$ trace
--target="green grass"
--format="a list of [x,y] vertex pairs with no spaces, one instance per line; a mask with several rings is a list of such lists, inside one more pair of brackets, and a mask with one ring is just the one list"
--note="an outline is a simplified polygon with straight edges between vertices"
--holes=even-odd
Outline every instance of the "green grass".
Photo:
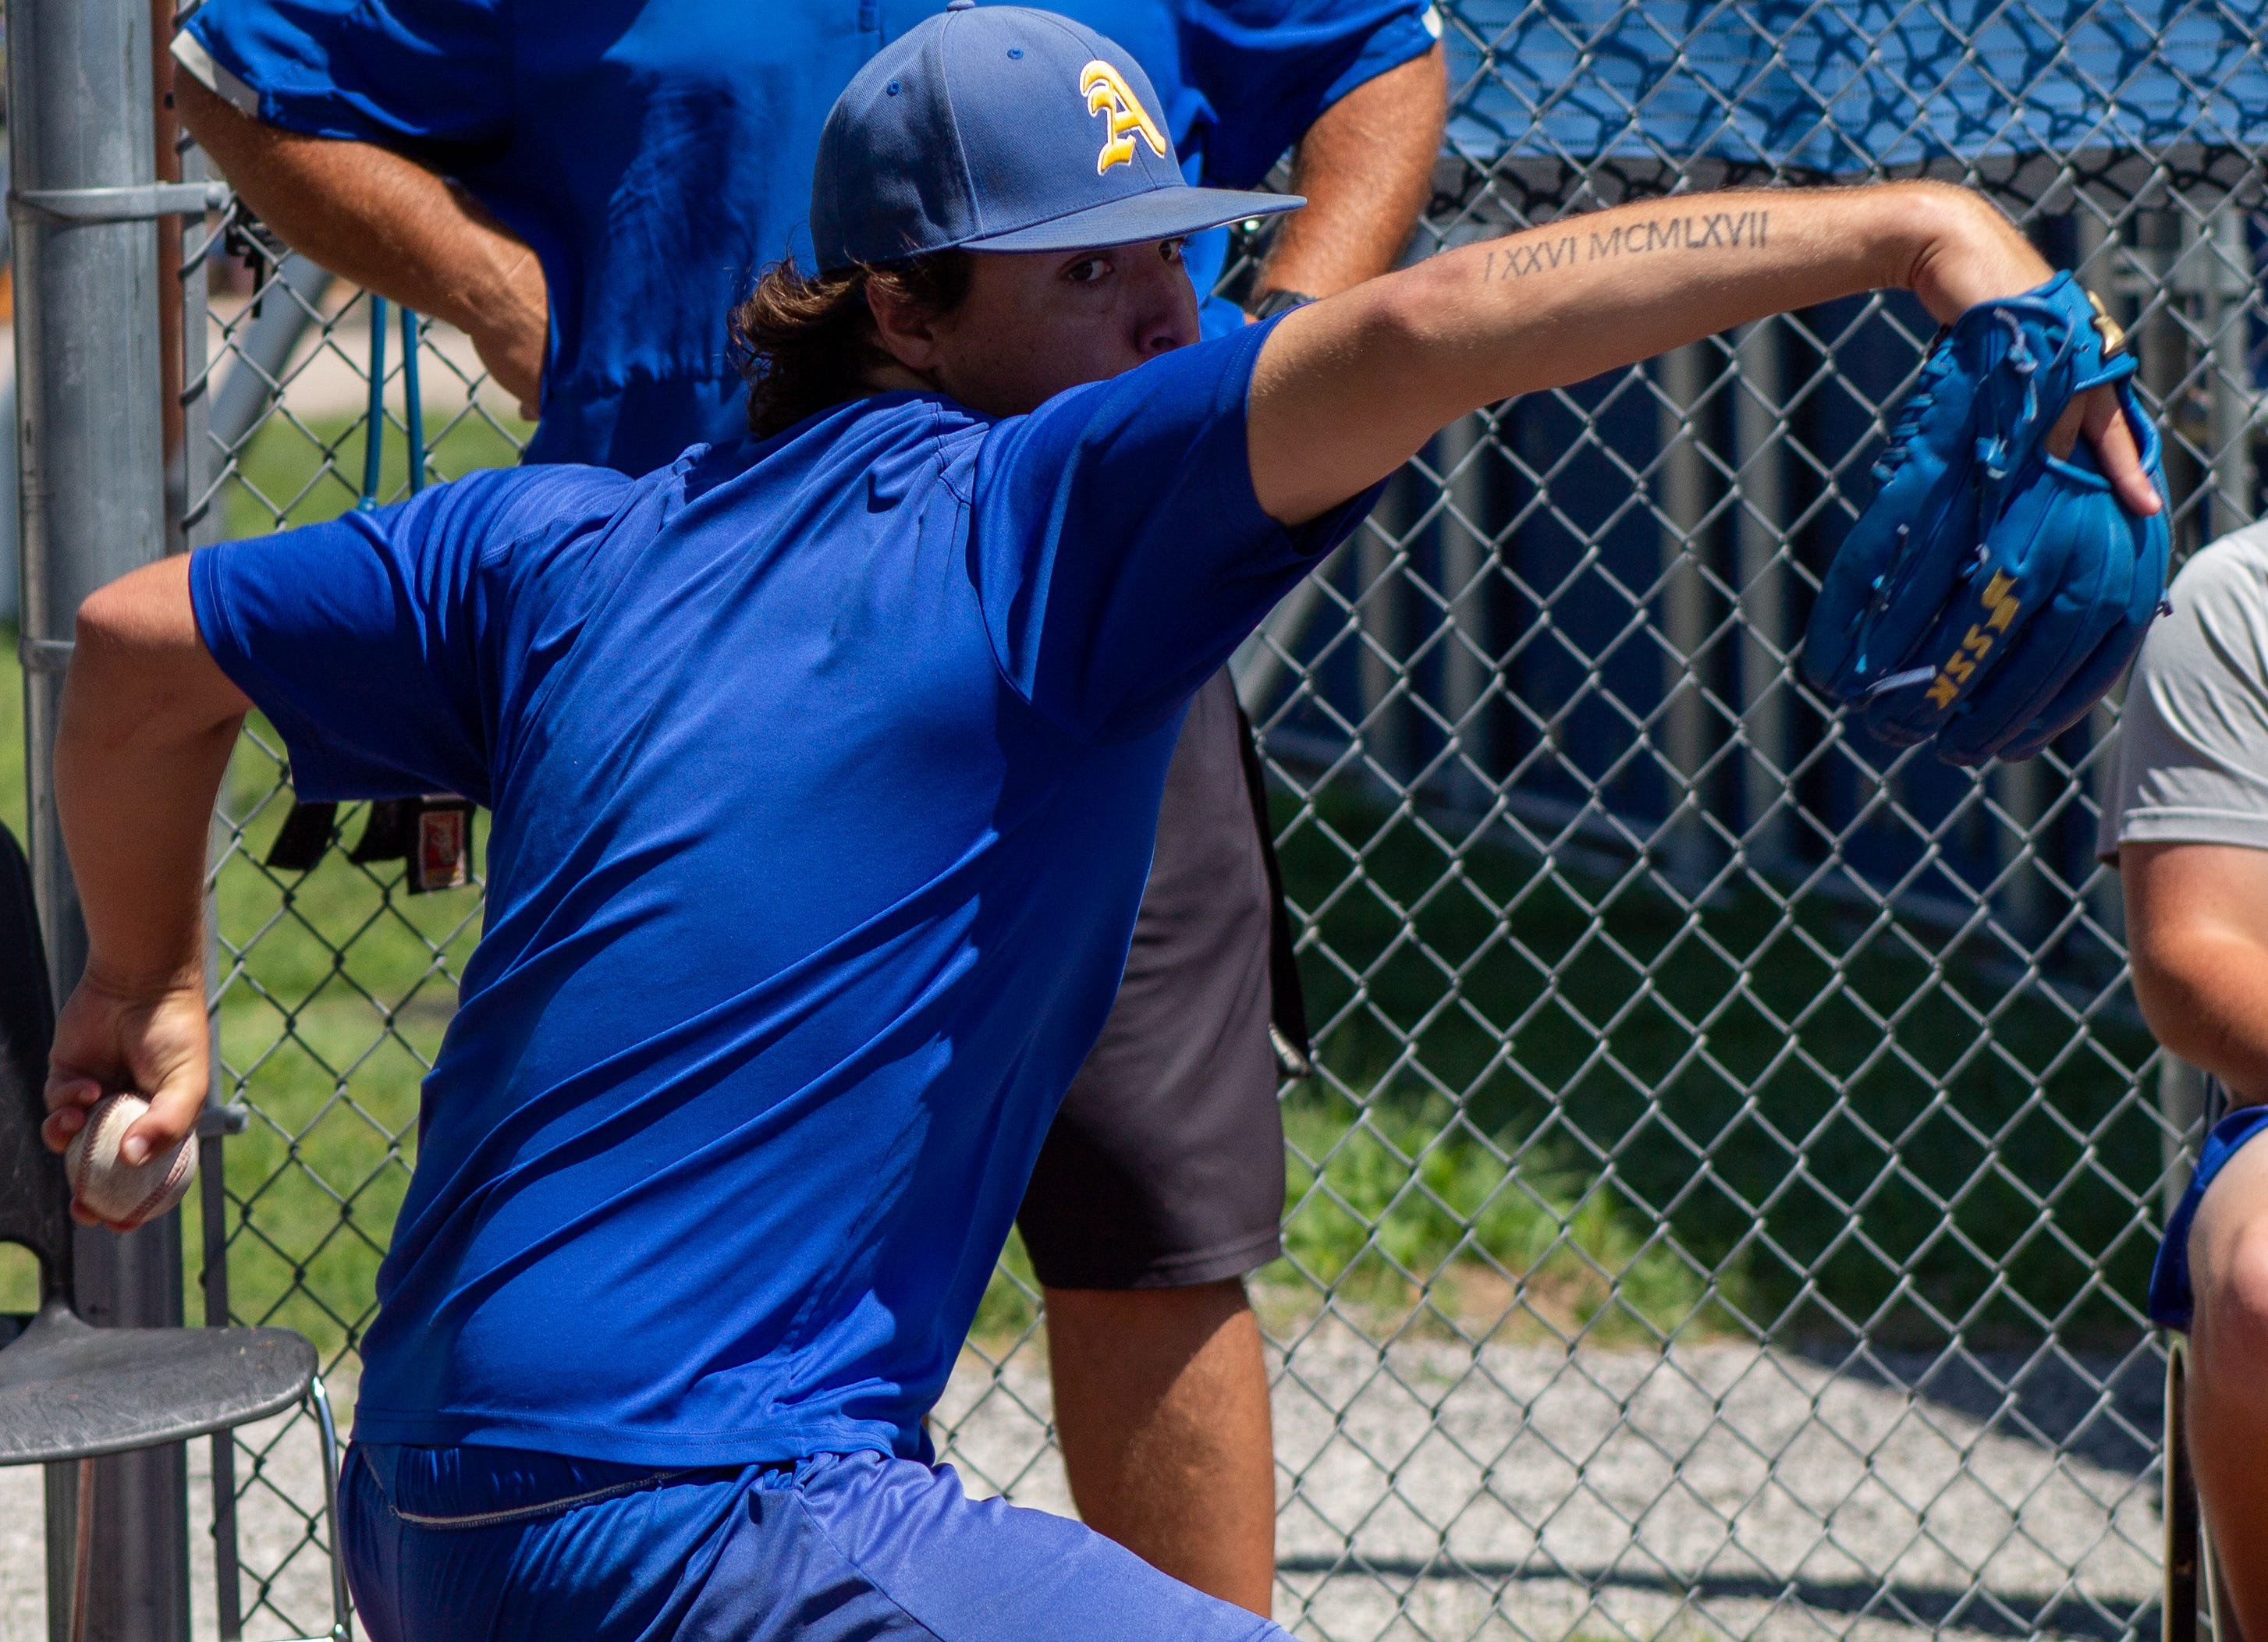
[[[1285,1257],[1260,1276],[1265,1310],[1286,1326],[1325,1296],[1375,1325],[1632,1341],[1728,1329],[1807,1336],[1860,1324],[1882,1340],[1938,1338],[1956,1322],[1974,1338],[2116,1336],[2132,1325],[2101,1283],[2139,1294],[2151,1247],[2145,1201],[2159,1170],[2158,1136],[2144,1112],[2119,1109],[2150,1045],[2133,1026],[2079,1025],[2045,993],[2009,990],[1936,937],[1810,904],[1792,918],[1755,892],[1690,917],[1640,877],[1586,878],[1482,840],[1461,843],[1357,796],[1334,795],[1292,828],[1283,856],[1291,897],[1316,917],[1304,969],[1327,1077],[1292,1092]],[[335,852],[304,878],[257,866],[288,804],[256,726],[232,764],[226,801],[248,846],[219,876],[219,923],[232,959],[219,1018],[222,1059],[258,1114],[228,1152],[232,1309],[306,1329],[330,1352],[350,1344],[368,1314],[375,1268],[412,1164],[418,1078],[437,1048],[476,927],[474,894],[404,895],[398,865],[365,870]],[[309,476],[320,450],[358,475],[359,437],[350,428],[274,426],[254,448],[246,475],[302,523],[353,504],[351,485]],[[1001,1338],[1032,1324],[1028,1263],[1012,1243],[977,1327]],[[0,813],[21,825],[19,689],[0,679]],[[508,457],[509,442],[469,423],[436,445],[445,472]],[[242,493],[230,516],[247,529],[269,519]],[[193,1201],[186,1233],[194,1273],[201,1233]],[[400,483],[401,440],[388,438],[389,484]]]
[[[364,462],[364,423],[360,418],[298,421],[277,416],[266,423],[223,491],[228,535],[239,537],[325,521],[355,506],[358,499]],[[511,417],[494,423],[475,410],[453,420],[436,418],[427,430],[430,477],[454,478],[475,469],[512,465],[533,425]],[[402,429],[390,423],[380,442],[380,477],[375,496],[381,504],[398,500],[407,494],[408,445]]]
[[1284,1259],[1263,1271],[1261,1284],[1278,1313],[1307,1311],[1328,1292],[1341,1307],[1393,1329],[1422,1294],[1418,1318],[1481,1336],[1501,1331],[1522,1337],[1546,1332],[1618,1344],[1723,1326],[1700,1278],[1610,1185],[1534,1156],[1518,1161],[1458,1122],[1448,1103],[1381,1104],[1348,1123],[1310,1096],[1294,1098],[1285,1114],[1290,1149]]
[[[403,889],[400,863],[359,866],[337,849],[308,874],[271,872],[259,865],[285,806],[271,799],[247,828],[247,851],[223,870],[217,899],[223,941],[241,955],[225,956],[218,1046],[232,1093],[254,1110],[247,1133],[228,1144],[228,1182],[236,1206],[229,1270],[232,1310],[244,1318],[296,1326],[333,1350],[357,1333],[370,1312],[376,1268],[409,1177],[419,1088],[455,1004],[455,981],[477,935],[478,896],[473,888],[413,897]],[[240,806],[269,783],[273,764],[248,746],[232,769],[232,791]],[[362,807],[342,811],[342,838],[358,837]]]
[[[2152,1045],[2135,1024],[2086,1023],[2043,990],[2016,989],[1934,933],[1808,902],[1790,916],[1756,890],[1690,916],[1636,871],[1616,880],[1544,869],[1531,855],[1443,836],[1377,806],[1339,797],[1297,825],[1283,852],[1294,902],[1322,910],[1304,973],[1336,1085],[1300,1094],[1326,1129],[1363,1120],[1383,1132],[1439,1133],[1453,1164],[1487,1185],[1515,1151],[1531,1198],[1581,1189],[1623,1241],[1658,1216],[1673,1229],[1687,1274],[1753,1329],[1808,1335],[1863,1323],[1876,1338],[1940,1338],[1956,1322],[1976,1337],[2132,1334],[2131,1314],[2104,1288],[2139,1296],[2154,1244],[2148,1206],[2161,1165],[2157,1127],[2129,1093]],[[1669,1318],[1697,1294],[1656,1263],[1624,1282],[1655,1295],[1638,1307]]]

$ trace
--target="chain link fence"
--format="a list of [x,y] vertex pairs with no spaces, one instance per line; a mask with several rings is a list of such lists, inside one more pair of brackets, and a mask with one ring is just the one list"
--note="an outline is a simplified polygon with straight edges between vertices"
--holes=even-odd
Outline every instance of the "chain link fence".
[[[2161,1353],[2138,1305],[2163,1201],[2194,1134],[2191,1095],[2155,1056],[2125,985],[2117,883],[2091,854],[2106,706],[2034,763],[1972,774],[1873,744],[1800,686],[1791,659],[1821,570],[1870,490],[1866,468],[1932,329],[1910,300],[1829,304],[1465,419],[1400,475],[1368,526],[1282,607],[1236,661],[1266,751],[1318,1049],[1318,1075],[1284,1093],[1292,1174],[1285,1256],[1254,1284],[1276,1378],[1282,1559],[1278,1616],[1317,1638],[1987,1634],[2128,1638],[2156,1631]],[[2077,268],[2137,338],[2144,395],[2164,420],[2180,551],[2255,516],[2268,65],[2250,11],[2231,4],[1466,0],[1441,11],[1455,103],[1419,253],[1636,197],[1708,186],[1936,174],[1986,187],[2058,266]],[[217,828],[215,1002],[225,1093],[244,1116],[189,1231],[213,1314],[306,1329],[349,1403],[375,1270],[413,1159],[417,1099],[479,923],[478,886],[411,896],[385,814],[350,806],[312,871],[269,865],[291,794],[277,740],[255,724],[243,738]],[[392,315],[285,254],[238,212],[186,232],[184,541],[253,534],[396,497],[413,482],[512,460],[527,431],[455,334]],[[288,1421],[214,1445],[224,1635],[306,1634],[324,1612],[318,1486]],[[940,1446],[977,1485],[1068,1510],[1052,1443],[1037,1292],[1012,1246],[936,1425]]]

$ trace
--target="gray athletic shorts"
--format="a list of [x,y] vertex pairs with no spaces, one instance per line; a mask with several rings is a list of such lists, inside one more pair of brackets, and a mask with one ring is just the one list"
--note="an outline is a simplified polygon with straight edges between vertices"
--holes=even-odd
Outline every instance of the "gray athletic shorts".
[[1154,859],[1121,989],[1100,1040],[1075,1080],[1045,1145],[1018,1217],[1037,1276],[1048,1287],[1114,1290],[1193,1285],[1244,1275],[1278,1255],[1285,1180],[1274,1027],[1293,1064],[1306,1055],[1306,1031],[1259,785],[1259,763],[1226,671],[1195,697],[1167,775]]

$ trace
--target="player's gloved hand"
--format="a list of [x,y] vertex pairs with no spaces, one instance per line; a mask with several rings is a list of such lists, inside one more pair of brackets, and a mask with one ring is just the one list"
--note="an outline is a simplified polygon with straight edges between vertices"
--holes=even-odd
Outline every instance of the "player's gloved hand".
[[[2036,290],[2051,281],[2054,271],[2020,231],[1997,209],[1968,190],[1938,188],[1932,190],[1942,226],[1898,281],[1911,290],[1934,320],[1948,328],[1977,305]],[[2160,485],[2145,469],[2139,445],[2118,410],[2118,395],[2108,385],[2087,390],[2056,423],[2048,441],[2051,454],[2067,458],[2080,437],[2087,440],[2117,497],[2128,511],[2140,517],[2154,514],[2161,507]]]
[[[1803,659],[1807,678],[1824,693],[1859,711],[1871,734],[1895,746],[1935,738],[1940,755],[1958,764],[2031,756],[2087,711],[2122,674],[2164,596],[2169,537],[2162,510],[2158,438],[2127,386],[2134,364],[2116,326],[2066,274],[2018,294],[1981,301],[1962,312],[1933,350],[1874,472],[1880,489],[1830,567],[1813,612]],[[2138,472],[2148,491],[2126,505]]]
[[2131,514],[2146,518],[2160,512],[2164,504],[2152,468],[2146,465],[2128,419],[2121,414],[2122,394],[2114,386],[2090,388],[2069,407],[2047,439],[2050,454],[2066,459],[2083,438],[2121,505]]
[[[121,1149],[124,1161],[134,1166],[173,1146],[192,1132],[205,1101],[210,1074],[210,1034],[202,972],[146,986],[117,985],[92,964],[58,1014],[44,1097],[48,1114],[40,1130],[46,1145],[60,1154],[85,1123],[88,1110],[107,1093],[132,1090],[150,1100],[150,1109],[126,1131]],[[89,1226],[99,1223],[73,1206],[74,1218]]]

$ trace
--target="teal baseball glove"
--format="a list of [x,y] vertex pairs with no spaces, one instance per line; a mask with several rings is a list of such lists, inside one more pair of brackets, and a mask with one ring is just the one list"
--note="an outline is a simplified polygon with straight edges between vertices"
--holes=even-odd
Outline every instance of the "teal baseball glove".
[[1880,488],[1829,568],[1808,628],[1803,671],[1815,688],[1858,711],[1870,734],[1901,747],[1934,739],[1939,755],[1957,765],[2032,756],[2088,711],[2117,681],[2164,600],[2169,546],[2167,509],[2143,519],[2124,512],[2083,440],[2067,459],[2049,454],[2046,438],[2076,394],[2113,385],[2150,477],[2164,495],[2160,440],[2127,383],[2135,365],[2117,328],[2067,273],[2030,291],[1972,306],[1939,339],[1874,471]]

